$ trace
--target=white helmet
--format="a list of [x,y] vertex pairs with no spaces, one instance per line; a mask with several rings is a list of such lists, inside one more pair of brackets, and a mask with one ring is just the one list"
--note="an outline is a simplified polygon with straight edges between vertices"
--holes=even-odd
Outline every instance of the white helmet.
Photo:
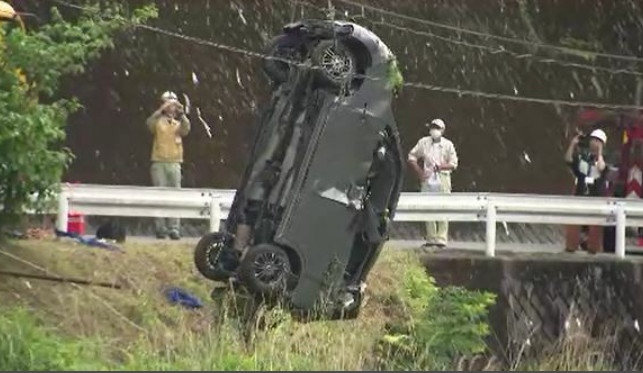
[[175,93],[171,91],[168,91],[162,94],[161,99],[163,101],[178,101],[178,97]]
[[16,13],[14,9],[11,5],[4,1],[0,1],[0,18],[12,19],[16,18]]
[[603,130],[599,129],[595,129],[590,135],[591,138],[595,138],[602,141],[605,144],[607,141],[607,137],[606,133]]
[[425,125],[427,126],[425,127],[431,127],[429,126],[434,125],[438,127],[442,130],[445,130],[446,126],[444,121],[441,119],[435,119]]

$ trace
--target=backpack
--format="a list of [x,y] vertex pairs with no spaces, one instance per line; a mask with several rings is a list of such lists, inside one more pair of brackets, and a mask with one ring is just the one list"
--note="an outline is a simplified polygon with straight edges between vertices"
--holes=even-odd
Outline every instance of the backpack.
[[125,227],[117,221],[113,219],[110,219],[99,226],[96,233],[96,238],[101,239],[114,240],[117,242],[122,243],[126,241],[126,236],[127,236]]

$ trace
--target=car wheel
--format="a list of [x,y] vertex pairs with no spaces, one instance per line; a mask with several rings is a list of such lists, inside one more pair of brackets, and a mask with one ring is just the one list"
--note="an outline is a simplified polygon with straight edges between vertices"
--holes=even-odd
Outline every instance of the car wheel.
[[299,62],[301,59],[298,52],[299,45],[297,36],[285,35],[280,35],[271,39],[264,50],[264,54],[271,57],[276,57],[276,59],[268,59],[264,60],[263,67],[265,72],[269,78],[277,84],[281,84],[287,81],[290,73],[291,64],[278,59],[290,60],[288,61]]
[[284,250],[277,246],[269,244],[261,244],[249,249],[242,261],[238,273],[240,278],[250,291],[267,297],[282,296],[286,291],[292,275],[291,264],[287,254]]
[[318,81],[321,85],[331,88],[339,89],[350,84],[349,80],[352,75],[356,74],[358,66],[358,62],[354,53],[345,44],[331,40],[325,40],[320,42],[313,51],[312,58],[314,65],[319,68]]
[[195,264],[199,272],[205,277],[211,280],[225,282],[231,275],[231,273],[225,270],[220,261],[222,252],[225,248],[228,238],[225,234],[219,233],[211,233],[201,238],[196,247],[194,257]]

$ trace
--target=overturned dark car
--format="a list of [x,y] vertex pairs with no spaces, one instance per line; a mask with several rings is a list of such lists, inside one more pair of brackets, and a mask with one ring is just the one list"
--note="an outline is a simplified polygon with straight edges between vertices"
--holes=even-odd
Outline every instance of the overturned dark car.
[[223,232],[208,234],[201,239],[195,251],[197,269],[207,278],[237,285],[265,299],[280,299],[296,310],[322,312],[325,318],[357,318],[362,302],[366,277],[376,261],[386,240],[400,194],[403,166],[398,131],[391,108],[394,92],[401,78],[394,56],[375,34],[355,23],[332,21],[308,20],[286,25],[283,34],[274,38],[267,47],[264,69],[274,84],[271,99],[260,115],[258,132],[248,166],[237,192]]

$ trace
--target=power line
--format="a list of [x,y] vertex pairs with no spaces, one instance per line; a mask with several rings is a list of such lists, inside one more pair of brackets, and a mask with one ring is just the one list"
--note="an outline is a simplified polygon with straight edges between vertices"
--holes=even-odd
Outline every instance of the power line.
[[62,0],[48,0],[51,1],[57,4],[67,7],[79,10],[87,11],[92,10],[90,11],[95,11],[98,9],[85,6],[82,6],[64,1]]
[[[492,93],[469,90],[462,90],[455,88],[438,86],[424,83],[414,82],[408,82],[403,85],[406,87],[455,94],[461,96],[469,96],[492,99],[527,102],[531,103],[550,104],[577,107],[590,107],[610,109],[643,109],[643,107],[632,105],[609,104],[589,102],[582,102],[561,100],[527,97]],[[145,25],[139,25],[137,27],[164,34],[170,36],[231,52],[242,54],[247,56],[269,60],[276,60],[293,65],[308,68],[320,69],[319,67],[315,67],[308,64],[304,64],[281,58],[270,56],[240,48],[197,38],[154,27]],[[371,79],[373,78],[361,75],[360,77]]]
[[[460,96],[466,96],[490,99],[543,104],[559,105],[573,107],[589,107],[620,110],[642,110],[643,106],[573,101],[528,97],[468,90],[463,90],[451,87],[445,87],[419,82],[406,82],[404,87],[454,94]],[[136,25],[136,27],[168,36],[234,53],[265,60],[274,60],[291,65],[309,69],[315,69],[320,70],[320,67],[313,66],[309,63],[303,63],[297,62],[283,58],[271,56],[241,48],[186,35],[152,26],[144,25]],[[354,75],[352,76],[375,80],[374,78],[362,75]],[[60,0],[52,0],[55,1],[60,3]]]
[[550,99],[539,98],[509,95],[468,90],[464,90],[456,88],[439,86],[423,83],[410,82],[405,84],[405,87],[420,89],[438,92],[448,93],[460,96],[466,96],[489,99],[511,101],[531,103],[546,104],[574,107],[590,107],[602,109],[627,110],[642,110],[643,106],[633,105],[607,104],[591,102],[573,101]]
[[[558,60],[559,59],[541,57],[530,53],[520,53],[500,47],[495,47],[477,44],[438,35],[428,31],[423,31],[386,22],[373,20],[367,17],[360,17],[373,24],[425,37],[440,40],[452,44],[485,51],[495,55],[500,54],[505,54],[519,60],[530,59],[539,63],[581,69],[594,72],[603,72],[615,75],[622,75],[643,76],[643,73],[626,69],[614,69],[606,67]],[[315,5],[307,1],[299,0],[293,0],[293,3],[301,4],[325,13],[326,9]]]
[[494,39],[505,42],[527,46],[554,50],[568,54],[579,55],[590,55],[594,57],[599,57],[634,62],[643,62],[643,58],[632,56],[607,53],[543,43],[531,41],[493,34],[446,24],[410,16],[385,9],[349,0],[334,0],[336,1],[356,7],[369,10],[394,17],[420,23],[438,28],[446,29],[451,31],[473,35],[481,37]]
[[[288,59],[282,57],[272,56],[242,48],[199,38],[156,27],[147,25],[136,25],[135,27],[186,41],[201,45],[215,48],[229,52],[259,59],[281,62],[288,65],[304,69],[313,70],[323,70],[322,67],[312,65],[310,62],[300,62]],[[378,78],[368,77],[361,74],[353,74],[352,77],[357,78],[361,78],[375,80],[381,80]]]
[[492,54],[505,54],[520,60],[531,59],[538,63],[559,65],[565,67],[577,68],[595,72],[599,71],[609,73],[613,75],[623,74],[637,76],[643,76],[643,73],[625,69],[613,69],[601,66],[597,66],[563,61],[551,58],[545,58],[531,54],[524,54],[502,48],[498,48],[471,43],[442,36],[425,31],[421,31],[384,22],[378,21],[370,20],[368,21],[374,24],[431,38],[440,40],[445,42],[470,48],[488,51]]

